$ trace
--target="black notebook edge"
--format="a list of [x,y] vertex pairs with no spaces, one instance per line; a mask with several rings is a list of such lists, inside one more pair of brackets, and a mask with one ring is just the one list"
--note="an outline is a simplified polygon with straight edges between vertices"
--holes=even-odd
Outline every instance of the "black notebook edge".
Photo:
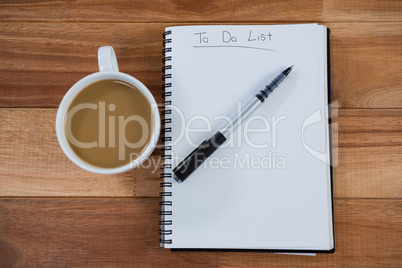
[[330,161],[330,174],[331,196],[332,223],[332,234],[333,248],[328,250],[311,250],[289,249],[232,249],[210,248],[171,248],[170,250],[173,252],[185,252],[183,251],[192,252],[249,252],[272,253],[287,253],[291,254],[304,253],[318,253],[331,254],[335,252],[335,240],[334,217],[334,206],[333,183],[333,159],[332,136],[332,118],[331,95],[331,75],[330,52],[330,28],[327,27],[327,85],[328,107],[328,121],[329,139]]
[[331,63],[330,58],[331,60],[330,53],[330,28],[327,27],[327,84],[328,106],[328,117],[329,135],[329,139],[330,161],[330,175],[331,195],[331,199],[332,221],[332,234],[333,248],[326,253],[335,253],[335,227],[334,215],[335,217],[334,210],[334,201],[333,170],[333,153],[332,130],[332,107],[331,102],[332,104],[331,89]]

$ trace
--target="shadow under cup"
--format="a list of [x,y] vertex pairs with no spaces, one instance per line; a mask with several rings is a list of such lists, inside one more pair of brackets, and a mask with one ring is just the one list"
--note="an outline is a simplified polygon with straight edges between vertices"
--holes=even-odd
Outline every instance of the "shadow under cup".
[[[155,131],[155,112],[158,113],[156,105],[152,105],[144,92],[129,82],[118,79],[112,78],[99,80],[89,84],[80,90],[71,101],[64,116],[64,135],[69,148],[62,148],[73,162],[88,170],[100,173],[118,173],[133,168],[138,165],[139,158],[143,161],[150,155],[156,145],[159,131]],[[70,151],[84,163],[79,163],[65,151]],[[98,168],[108,170],[114,169],[118,172],[99,172]],[[84,167],[88,165],[96,169]]]

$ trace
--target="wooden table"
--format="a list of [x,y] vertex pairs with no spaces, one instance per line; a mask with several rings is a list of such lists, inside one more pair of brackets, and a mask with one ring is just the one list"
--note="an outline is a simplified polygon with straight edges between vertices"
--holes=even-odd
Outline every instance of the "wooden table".
[[[195,1],[125,1],[121,0],[49,1],[4,1],[0,2],[0,249],[0,267],[136,266],[207,267],[311,266],[402,267],[402,199],[401,191],[402,169],[402,2],[389,0],[359,1],[322,0],[254,1],[237,0]],[[173,25],[223,23],[246,24],[274,24],[319,22],[331,28],[332,94],[338,108],[335,123],[339,164],[335,169],[334,184],[335,206],[336,253],[313,257],[255,253],[211,253],[184,252],[174,253],[159,247],[159,172],[144,168],[117,175],[97,175],[81,170],[69,161],[58,145],[54,127],[57,108],[64,94],[79,79],[97,70],[97,48],[108,44],[115,48],[121,71],[135,76],[150,88],[157,100],[161,102],[162,34],[166,26]],[[156,150],[151,159],[158,161],[161,153]]]

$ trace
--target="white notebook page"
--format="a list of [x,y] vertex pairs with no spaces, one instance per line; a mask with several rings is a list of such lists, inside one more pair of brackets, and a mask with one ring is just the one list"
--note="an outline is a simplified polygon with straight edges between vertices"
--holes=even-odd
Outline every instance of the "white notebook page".
[[[269,97],[254,115],[243,123],[233,136],[184,182],[180,184],[170,178],[172,196],[165,199],[172,201],[172,215],[164,218],[172,221],[172,225],[165,228],[173,231],[169,238],[173,242],[164,246],[171,248],[277,249],[302,249],[327,250],[333,247],[331,199],[329,166],[328,129],[325,107],[327,103],[326,58],[326,28],[321,26],[311,24],[292,26],[189,26],[168,28],[172,42],[166,46],[172,48],[170,64],[172,77],[169,81],[172,85],[171,109],[173,114],[165,116],[172,119],[172,141],[165,144],[172,147],[172,160],[168,160],[174,167],[196,147],[227,123],[227,118],[233,116],[241,106],[247,102],[277,75],[294,63],[294,68],[288,77]],[[171,173],[172,169],[165,169],[165,173]]]

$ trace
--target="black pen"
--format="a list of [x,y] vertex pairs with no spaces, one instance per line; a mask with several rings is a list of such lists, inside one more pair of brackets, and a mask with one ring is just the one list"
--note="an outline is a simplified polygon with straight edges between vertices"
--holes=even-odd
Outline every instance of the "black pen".
[[221,130],[215,132],[209,140],[205,140],[178,165],[173,169],[173,177],[179,183],[184,181],[190,175],[218,148],[227,140],[231,132],[232,132],[238,127],[242,120],[246,118],[256,110],[265,100],[269,95],[287,76],[291,72],[293,65],[292,65],[279,74],[273,81],[262,90],[250,101],[245,105],[239,113],[235,115],[229,123]]

